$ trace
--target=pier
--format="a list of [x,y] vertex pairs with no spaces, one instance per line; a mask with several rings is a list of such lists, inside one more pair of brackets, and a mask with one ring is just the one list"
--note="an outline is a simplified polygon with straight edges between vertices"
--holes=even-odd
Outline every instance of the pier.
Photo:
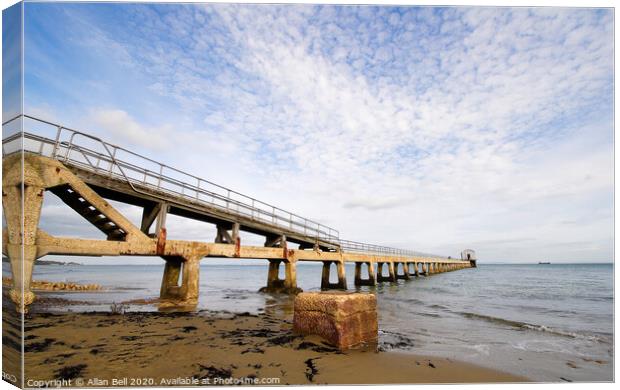
[[[3,231],[2,252],[10,258],[13,283],[10,296],[19,311],[25,312],[35,298],[31,289],[32,273],[35,260],[47,255],[110,256],[159,256],[165,261],[160,296],[163,306],[194,306],[197,302],[201,259],[211,257],[265,260],[269,262],[264,292],[297,293],[296,264],[301,261],[322,262],[321,288],[346,290],[345,262],[355,263],[355,286],[372,286],[381,283],[457,270],[476,266],[475,251],[465,250],[456,258],[363,243],[341,239],[337,230],[166,165],[86,133],[28,115],[21,115],[3,123],[3,128],[13,126],[19,130],[3,138],[3,166],[2,203],[7,226]],[[65,204],[102,232],[106,239],[100,240],[52,236],[39,228],[43,198],[48,191],[60,198]],[[212,242],[167,240],[166,216],[170,214],[214,224],[217,232]],[[140,226],[135,225],[105,199],[137,206],[143,210]],[[264,246],[242,245],[242,231],[265,236]],[[331,269],[336,269],[337,282],[330,282]],[[283,279],[278,278],[281,266],[285,270]]]

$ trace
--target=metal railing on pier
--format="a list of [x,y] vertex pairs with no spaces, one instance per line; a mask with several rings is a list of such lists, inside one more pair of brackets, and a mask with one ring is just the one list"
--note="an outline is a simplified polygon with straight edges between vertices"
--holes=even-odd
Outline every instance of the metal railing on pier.
[[393,256],[406,257],[435,258],[448,259],[448,257],[410,250],[407,250],[384,246],[370,244],[347,240],[339,239],[340,249],[346,252],[355,252],[373,254]]

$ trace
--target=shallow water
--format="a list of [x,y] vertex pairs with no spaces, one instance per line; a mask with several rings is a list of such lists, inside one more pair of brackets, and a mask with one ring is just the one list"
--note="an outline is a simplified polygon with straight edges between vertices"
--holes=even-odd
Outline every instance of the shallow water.
[[[500,265],[482,264],[476,269],[468,269],[380,285],[376,289],[379,307],[380,338],[395,349],[403,348],[413,353],[435,355],[473,362],[540,381],[613,381],[613,268],[611,264],[543,265]],[[68,306],[69,310],[110,310],[110,303],[158,297],[163,264],[159,265],[99,265],[65,266],[47,265],[35,267],[34,279],[83,283],[97,283],[107,287],[105,292],[46,293],[46,296],[88,301],[94,305],[82,306]],[[275,309],[291,313],[292,301],[289,297],[256,293],[266,283],[267,261],[247,265],[217,265],[204,261],[201,266],[199,309],[258,312]],[[319,290],[321,270],[320,264],[302,263],[298,265],[298,285],[306,291]],[[347,281],[352,290],[354,267],[351,263],[347,267]],[[132,306],[130,310],[157,310],[154,306]],[[7,276],[8,266],[5,262],[2,272]],[[376,290],[364,286],[361,291]]]

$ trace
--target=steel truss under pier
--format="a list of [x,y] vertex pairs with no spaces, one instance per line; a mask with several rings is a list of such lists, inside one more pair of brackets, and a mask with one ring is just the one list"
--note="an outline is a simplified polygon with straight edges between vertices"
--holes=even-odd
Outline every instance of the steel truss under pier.
[[[342,240],[336,230],[159,163],[85,133],[23,114],[4,123],[3,127],[15,126],[19,130],[3,139],[3,208],[7,225],[3,232],[3,251],[10,259],[14,284],[10,294],[19,311],[25,312],[34,299],[30,286],[34,260],[47,255],[117,256],[160,256],[166,263],[160,293],[162,306],[195,306],[198,298],[199,261],[206,257],[269,259],[269,269],[265,291],[294,293],[298,291],[296,280],[296,265],[298,261],[323,261],[322,288],[347,289],[344,262],[356,263],[355,286],[374,285],[378,282],[391,281],[476,266],[475,253],[468,249],[467,260],[454,259],[417,252]],[[56,195],[68,206],[106,235],[106,240],[54,237],[38,228],[44,194],[47,190]],[[218,230],[213,243],[166,239],[166,217],[169,213],[214,224]],[[143,208],[141,226],[136,226],[108,203],[106,198]],[[265,236],[265,247],[240,245],[243,231]],[[44,125],[55,129],[54,139],[21,130],[22,126],[39,130]],[[332,264],[336,266],[338,281],[332,284],[329,279]],[[277,277],[281,263],[285,265],[285,280]],[[288,249],[287,243],[299,244],[299,249]],[[383,276],[383,265],[388,267],[389,275]],[[362,279],[362,267],[366,268],[367,277]]]

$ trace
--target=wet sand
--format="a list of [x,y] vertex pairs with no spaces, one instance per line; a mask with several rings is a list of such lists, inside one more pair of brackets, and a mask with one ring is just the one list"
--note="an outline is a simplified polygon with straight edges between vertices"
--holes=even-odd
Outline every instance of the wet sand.
[[[81,383],[85,386],[114,386],[114,381],[127,380],[127,386],[140,384],[149,386],[234,384],[241,380],[246,384],[339,384],[525,382],[524,378],[444,358],[418,356],[399,352],[391,352],[389,343],[379,344],[378,349],[341,352],[326,344],[317,336],[305,337],[293,334],[291,316],[281,312],[258,314],[236,314],[221,312],[200,311],[192,313],[133,312],[122,314],[100,313],[34,313],[26,315],[25,330],[25,346],[26,380],[43,381],[58,379],[71,380],[71,386]],[[3,307],[4,371],[17,372],[20,345],[18,315],[13,313],[5,298]],[[31,382],[31,385],[44,385],[44,382]],[[411,340],[399,340],[402,345]]]

